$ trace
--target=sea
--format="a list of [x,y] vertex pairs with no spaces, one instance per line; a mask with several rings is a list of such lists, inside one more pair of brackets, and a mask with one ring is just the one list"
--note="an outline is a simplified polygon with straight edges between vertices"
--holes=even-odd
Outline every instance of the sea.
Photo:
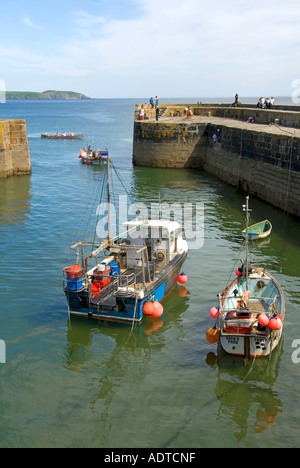
[[[245,196],[233,187],[200,170],[182,169],[160,169],[135,167],[132,163],[134,108],[137,103],[149,102],[149,98],[137,99],[97,99],[78,101],[8,101],[0,106],[0,118],[26,119],[33,174],[0,179],[0,274],[1,296],[0,325],[0,448],[74,448],[184,450],[208,448],[292,448],[300,445],[300,222],[254,197],[250,198],[252,223],[268,218],[274,226],[269,239],[251,243],[250,263],[266,266],[279,281],[284,291],[287,309],[282,341],[271,357],[247,360],[227,355],[206,340],[206,331],[215,325],[209,314],[210,308],[218,304],[217,296],[234,276],[235,268],[244,258],[244,246],[241,232],[245,225]],[[93,198],[98,192],[103,167],[88,167],[79,163],[79,151],[88,144],[95,149],[108,149],[112,160],[132,200],[142,206],[162,204],[190,209],[185,216],[193,220],[194,232],[200,233],[196,241],[191,238],[191,249],[183,268],[189,280],[184,286],[177,286],[163,302],[164,314],[160,319],[145,318],[139,325],[112,324],[69,317],[63,288],[62,269],[75,263],[74,252],[68,247],[79,240],[90,221],[95,227],[97,210]],[[84,134],[84,141],[41,140],[43,131],[50,133],[72,132]],[[232,102],[227,99],[203,99],[197,98],[166,99],[159,102]],[[276,102],[291,104],[288,98],[282,98]]]

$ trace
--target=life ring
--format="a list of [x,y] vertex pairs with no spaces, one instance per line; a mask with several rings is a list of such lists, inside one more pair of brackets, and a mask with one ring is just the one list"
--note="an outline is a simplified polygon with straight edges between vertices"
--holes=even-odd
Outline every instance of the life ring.
[[259,280],[257,283],[258,290],[259,289],[261,289],[266,286],[266,284],[263,280]]

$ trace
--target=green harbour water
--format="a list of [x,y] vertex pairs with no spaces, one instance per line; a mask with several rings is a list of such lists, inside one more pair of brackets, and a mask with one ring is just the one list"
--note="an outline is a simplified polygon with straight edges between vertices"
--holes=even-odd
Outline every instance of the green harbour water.
[[[247,361],[218,352],[217,346],[206,341],[206,331],[215,324],[209,315],[209,309],[217,303],[217,294],[227,285],[235,270],[236,260],[244,258],[242,232],[245,222],[242,206],[245,202],[244,195],[212,176],[197,170],[168,170],[134,167],[132,163],[132,143],[135,100],[52,101],[10,101],[0,106],[0,118],[26,119],[32,167],[32,175],[0,179],[0,280],[1,290],[0,339],[6,344],[6,363],[0,364],[0,447],[39,447],[152,448],[157,449],[235,447],[300,447],[300,365],[295,340],[300,340],[300,223],[261,201],[250,197],[253,223],[267,218],[273,223],[273,232],[268,239],[251,243],[251,262],[268,266],[284,290],[287,309],[282,341],[271,357]],[[72,318],[70,322],[62,285],[62,268],[75,262],[69,246],[79,240],[76,235],[88,215],[92,197],[97,190],[102,169],[83,166],[78,159],[80,149],[87,143],[98,149],[107,148],[134,200],[145,204],[164,203],[201,204],[204,208],[204,241],[190,251],[183,269],[190,279],[185,287],[178,287],[163,301],[164,313],[162,319],[145,318],[140,325],[111,324]],[[40,136],[43,131],[85,133],[85,141],[43,141]]]

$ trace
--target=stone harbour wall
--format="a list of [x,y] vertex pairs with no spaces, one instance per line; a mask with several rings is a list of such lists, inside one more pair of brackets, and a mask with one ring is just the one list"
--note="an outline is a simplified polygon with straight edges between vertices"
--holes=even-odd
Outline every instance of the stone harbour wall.
[[[281,136],[274,134],[237,129],[221,128],[221,135],[216,144],[209,138],[206,157],[202,167],[208,172],[213,174],[228,183],[265,201],[287,213],[300,217],[300,138]],[[209,128],[208,134],[214,129]]]
[[[232,185],[260,198],[285,212],[300,217],[300,135],[282,134],[276,128],[264,127],[264,131],[257,125],[237,123],[233,124],[220,120],[216,123],[206,122],[196,122],[192,121],[176,122],[135,121],[134,128],[133,155],[133,163],[139,166],[169,168],[197,168],[205,170]],[[212,138],[218,128],[220,134],[215,144]]]
[[197,168],[202,164],[200,161],[202,153],[206,154],[206,140],[204,136],[207,125],[203,124],[192,125],[186,124],[158,123],[151,122],[147,123],[136,123],[134,129],[133,163],[140,166],[151,167],[172,168],[193,167]]
[[24,120],[0,120],[0,177],[6,177],[14,175],[28,174],[31,173],[31,165],[27,134],[26,121]]

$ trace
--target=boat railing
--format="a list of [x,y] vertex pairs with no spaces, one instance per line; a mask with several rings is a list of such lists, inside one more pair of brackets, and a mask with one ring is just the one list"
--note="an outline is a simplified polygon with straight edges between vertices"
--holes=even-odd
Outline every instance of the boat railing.
[[69,276],[66,271],[63,271],[63,286],[64,290],[71,292],[78,292],[87,289],[87,285],[89,285],[89,282],[87,277],[84,273],[80,276],[74,276],[76,275]]
[[131,294],[134,295],[136,282],[137,282],[135,273],[131,273],[128,275],[123,275],[125,274],[114,276],[112,282],[113,280],[116,289],[115,294],[127,296]]
[[[243,296],[238,296],[234,295],[232,296],[220,297],[220,311],[223,312],[238,311],[242,313],[250,314],[251,313],[259,315],[259,314],[264,313],[271,316],[274,312],[274,307],[276,310],[276,303],[278,299],[278,296],[272,297],[264,297],[250,296],[247,300],[247,302],[243,308],[238,307],[237,304],[233,304],[228,301],[232,300],[238,302],[239,301],[243,301]],[[261,310],[257,310],[254,306],[255,303],[263,305],[263,303],[268,303],[266,302],[270,302],[267,309]]]

